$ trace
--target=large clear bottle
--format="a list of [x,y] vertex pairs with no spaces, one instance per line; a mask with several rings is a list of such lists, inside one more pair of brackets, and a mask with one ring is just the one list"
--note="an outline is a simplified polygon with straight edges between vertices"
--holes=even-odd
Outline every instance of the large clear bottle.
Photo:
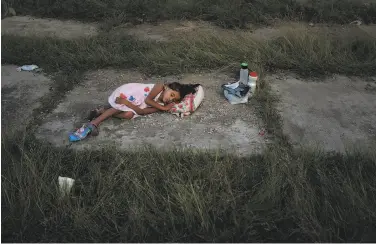
[[247,63],[243,63],[241,64],[240,75],[240,83],[246,85],[248,85],[248,75],[249,77],[248,65]]

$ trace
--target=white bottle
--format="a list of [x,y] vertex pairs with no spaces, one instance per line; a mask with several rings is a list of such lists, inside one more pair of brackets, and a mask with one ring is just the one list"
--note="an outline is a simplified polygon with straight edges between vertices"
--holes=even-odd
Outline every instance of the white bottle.
[[257,85],[258,75],[256,72],[251,72],[249,73],[248,84],[249,88],[250,86],[250,91],[253,93],[255,93]]
[[245,84],[243,85],[247,85],[248,83],[248,73],[249,73],[248,69],[248,65],[247,63],[243,63],[241,64],[240,77],[240,83]]

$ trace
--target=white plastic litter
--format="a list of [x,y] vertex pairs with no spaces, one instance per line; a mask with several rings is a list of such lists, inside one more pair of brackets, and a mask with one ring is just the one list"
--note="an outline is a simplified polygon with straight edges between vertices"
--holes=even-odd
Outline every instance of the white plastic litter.
[[250,92],[247,93],[244,97],[240,98],[232,94],[231,94],[226,90],[224,90],[224,95],[227,99],[231,105],[241,104],[243,103],[247,103],[248,101],[249,95],[250,97]]
[[58,179],[59,186],[61,195],[62,196],[68,195],[70,192],[72,187],[73,187],[75,180],[71,178],[65,177],[63,177],[59,176]]
[[226,85],[225,86],[232,89],[235,89],[239,86],[240,82],[241,81],[236,81],[238,82],[228,84]]
[[358,20],[354,20],[356,21],[353,21],[349,24],[352,25],[362,25],[362,21]]
[[24,65],[20,67],[17,68],[17,71],[31,71],[35,70],[39,68],[38,66],[33,64],[34,65]]

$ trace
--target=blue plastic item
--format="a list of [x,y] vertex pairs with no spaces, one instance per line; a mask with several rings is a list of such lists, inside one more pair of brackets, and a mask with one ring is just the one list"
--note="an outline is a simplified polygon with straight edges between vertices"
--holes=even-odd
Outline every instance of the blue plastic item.
[[16,70],[21,71],[32,71],[39,68],[37,65],[24,65],[20,67]]

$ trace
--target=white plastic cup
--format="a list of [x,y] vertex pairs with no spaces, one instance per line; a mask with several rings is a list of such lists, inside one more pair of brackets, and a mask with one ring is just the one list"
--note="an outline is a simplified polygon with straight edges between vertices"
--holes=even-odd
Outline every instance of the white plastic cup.
[[58,182],[61,196],[69,195],[72,187],[73,187],[75,180],[71,178],[65,177],[58,176]]

